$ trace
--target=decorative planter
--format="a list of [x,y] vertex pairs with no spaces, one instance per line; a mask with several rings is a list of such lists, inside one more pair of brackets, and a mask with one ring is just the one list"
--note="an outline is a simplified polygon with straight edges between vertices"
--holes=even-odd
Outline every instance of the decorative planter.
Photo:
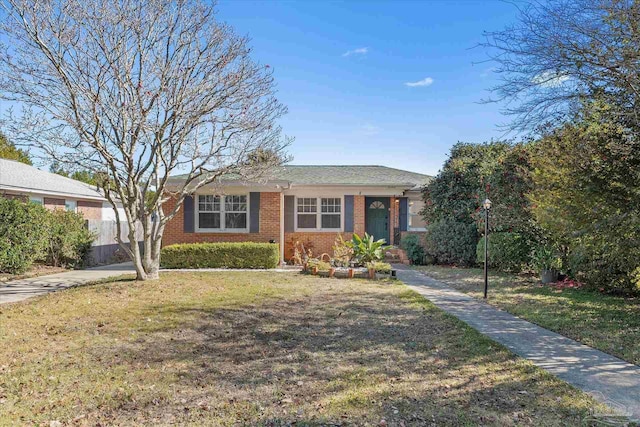
[[329,277],[332,278],[334,277],[335,273],[335,268],[330,268],[329,273]]
[[542,269],[540,273],[540,277],[543,284],[545,284],[554,283],[558,281],[558,277],[559,275],[558,271],[554,270],[550,270]]
[[369,279],[376,279],[376,270],[373,268],[369,268],[368,271],[368,275]]
[[350,278],[353,278],[354,276],[354,272],[353,268],[349,268],[348,272],[348,276],[346,277]]
[[311,271],[313,275],[317,275],[318,273],[318,268],[319,267],[316,266],[312,267]]

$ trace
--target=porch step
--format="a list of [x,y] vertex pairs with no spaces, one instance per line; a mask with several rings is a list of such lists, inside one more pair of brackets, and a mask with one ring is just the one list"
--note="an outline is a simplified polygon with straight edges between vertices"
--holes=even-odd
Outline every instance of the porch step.
[[408,259],[405,251],[396,247],[388,249],[385,253],[384,261],[391,264],[404,264],[408,265],[410,263]]

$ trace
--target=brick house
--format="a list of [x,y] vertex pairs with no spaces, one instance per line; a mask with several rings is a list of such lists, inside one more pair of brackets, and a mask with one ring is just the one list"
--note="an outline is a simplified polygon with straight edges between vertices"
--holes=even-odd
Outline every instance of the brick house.
[[[216,186],[206,186],[187,198],[176,216],[166,226],[163,239],[163,246],[178,243],[245,241],[285,243],[280,245],[281,259],[288,260],[293,254],[293,246],[298,240],[312,249],[314,257],[325,253],[332,254],[332,247],[338,233],[347,241],[355,233],[362,235],[366,232],[391,244],[397,244],[403,234],[424,231],[425,225],[419,214],[423,204],[420,190],[432,177],[422,174],[380,166],[310,166],[286,165],[265,183],[249,183],[227,180]],[[168,184],[178,185],[183,178],[175,175]],[[172,200],[166,203],[166,209],[174,208]]]
[[32,166],[11,160],[0,159],[0,196],[7,198],[16,198],[34,203],[40,204],[49,209],[62,209],[82,213],[85,219],[101,220],[112,213],[112,209],[100,192],[88,184],[38,169]]

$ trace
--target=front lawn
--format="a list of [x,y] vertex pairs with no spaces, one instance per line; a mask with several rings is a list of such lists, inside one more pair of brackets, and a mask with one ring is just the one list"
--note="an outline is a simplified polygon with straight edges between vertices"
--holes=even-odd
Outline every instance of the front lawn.
[[[540,285],[537,278],[500,273],[491,273],[489,279],[489,302],[517,316],[635,364],[640,366],[640,298],[612,296],[585,290]],[[482,298],[484,282],[482,269],[469,269],[440,266],[416,266],[415,268],[448,285],[478,298]]]
[[505,350],[401,285],[359,280],[335,280],[284,273],[262,272],[227,272],[219,273],[163,273],[160,281],[143,283],[124,280],[76,288],[0,308],[0,425],[170,425],[387,425],[391,426],[458,425],[578,425],[591,410],[603,410],[587,396]]

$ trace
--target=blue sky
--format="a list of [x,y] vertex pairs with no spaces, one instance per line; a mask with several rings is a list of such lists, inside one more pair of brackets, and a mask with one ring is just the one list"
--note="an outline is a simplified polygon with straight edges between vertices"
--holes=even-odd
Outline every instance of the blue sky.
[[295,164],[380,164],[435,175],[456,141],[481,142],[504,135],[496,126],[509,120],[498,112],[500,105],[478,103],[489,96],[487,90],[497,81],[490,63],[477,63],[488,59],[483,48],[474,48],[482,39],[483,30],[497,30],[514,21],[517,11],[513,5],[500,1],[439,1],[381,2],[359,1],[337,2],[313,1],[242,1],[220,0],[218,6],[219,18],[235,27],[237,32],[252,37],[253,59],[273,67],[278,89],[278,97],[290,110],[281,121],[285,133],[296,138],[290,149]]

